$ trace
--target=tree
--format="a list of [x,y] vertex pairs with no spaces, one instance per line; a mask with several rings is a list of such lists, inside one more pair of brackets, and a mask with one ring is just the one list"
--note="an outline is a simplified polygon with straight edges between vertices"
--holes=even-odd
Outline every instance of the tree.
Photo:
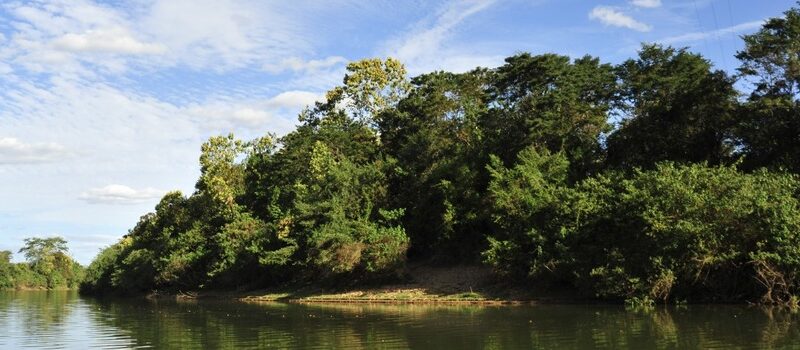
[[0,290],[5,289],[12,288],[16,286],[15,279],[15,271],[14,266],[11,262],[11,258],[12,254],[10,251],[0,251]]
[[737,93],[733,86],[733,80],[722,71],[713,71],[710,63],[701,56],[679,49],[657,45],[646,45],[640,50],[638,59],[629,59],[616,68],[621,86],[621,106],[622,120],[619,127],[607,138],[608,164],[612,167],[627,169],[634,167],[650,168],[659,161],[671,161],[685,163],[707,162],[711,164],[721,164],[731,159],[734,141],[732,133]]
[[18,252],[24,254],[33,271],[43,277],[45,281],[45,287],[50,289],[58,287],[72,287],[77,285],[82,277],[82,269],[68,255],[67,241],[60,237],[38,238],[37,237],[24,239],[25,244]]
[[784,96],[797,98],[800,91],[800,41],[800,9],[792,8],[784,12],[783,18],[772,18],[766,21],[757,33],[742,36],[745,46],[743,50],[738,52],[736,56],[742,63],[738,71],[745,77],[754,78],[755,88],[752,93],[752,97],[773,97]]
[[506,168],[498,157],[493,156],[487,168],[492,176],[488,191],[488,202],[491,208],[491,216],[494,227],[493,233],[489,238],[489,248],[483,252],[484,260],[502,274],[511,278],[521,280],[532,278],[548,278],[559,277],[556,273],[563,261],[566,247],[563,227],[560,226],[561,204],[568,197],[567,182],[569,164],[564,153],[551,154],[546,148],[540,149],[530,146],[519,153],[517,163],[511,168]]
[[352,62],[347,65],[347,73],[343,80],[343,86],[335,88],[327,93],[327,104],[342,104],[354,118],[371,124],[377,115],[388,108],[392,107],[405,96],[410,86],[406,77],[406,71],[404,65],[396,59],[390,58],[383,60],[374,58]]
[[407,208],[402,222],[411,239],[410,254],[419,258],[433,256],[441,260],[474,260],[480,248],[484,245],[486,232],[482,213],[481,194],[487,157],[483,148],[483,136],[479,124],[487,109],[488,95],[485,88],[488,82],[486,69],[460,74],[438,72],[422,75],[411,80],[413,87],[395,109],[388,110],[380,115],[378,125],[383,150],[398,163],[396,170],[388,174],[390,186],[390,201],[394,207]]
[[646,297],[655,300],[725,301],[744,300],[768,302],[788,302],[800,287],[800,279],[797,272],[800,265],[800,201],[797,197],[798,176],[762,171],[744,173],[731,166],[710,167],[702,164],[682,165],[662,162],[650,171],[637,170],[632,174],[610,173],[583,181],[567,201],[568,210],[563,218],[570,255],[565,259],[571,267],[569,275],[577,287],[590,295],[608,298]]
[[767,167],[775,169],[781,168],[800,173],[800,44],[800,9],[792,8],[784,13],[784,17],[769,19],[757,33],[743,36],[746,47],[736,55],[743,62],[739,68],[740,75],[754,82],[754,88],[747,102],[742,109],[742,121],[738,127],[746,157],[745,164],[748,168]]
[[596,167],[600,152],[599,136],[609,130],[608,113],[616,91],[616,85],[612,65],[600,63],[599,59],[587,56],[571,61],[569,57],[552,54],[533,56],[529,54],[520,54],[506,59],[506,64],[496,69],[491,88],[492,98],[488,103],[492,107],[483,122],[482,128],[487,139],[489,153],[497,155],[506,165],[515,162],[517,153],[531,145],[546,149],[553,153],[564,152],[570,162],[572,179],[583,178]]
[[33,265],[51,263],[54,256],[61,254],[65,254],[68,252],[67,241],[60,237],[41,238],[34,237],[24,239],[25,244],[19,251],[19,253],[24,253],[26,260]]
[[247,145],[242,141],[235,138],[233,134],[212,137],[202,145],[201,150],[200,163],[201,175],[196,187],[201,194],[208,196],[218,209],[221,216],[230,218],[242,210],[237,203],[237,199],[244,194],[244,168],[238,161],[242,157]]
[[292,212],[293,235],[308,247],[307,260],[310,266],[322,276],[329,277],[345,274],[368,277],[394,275],[403,267],[408,240],[403,228],[394,222],[402,215],[402,209],[388,210],[385,206],[387,193],[382,161],[363,164],[357,164],[338,154],[319,140],[315,145],[310,160],[310,176],[307,181],[296,183],[297,195]]

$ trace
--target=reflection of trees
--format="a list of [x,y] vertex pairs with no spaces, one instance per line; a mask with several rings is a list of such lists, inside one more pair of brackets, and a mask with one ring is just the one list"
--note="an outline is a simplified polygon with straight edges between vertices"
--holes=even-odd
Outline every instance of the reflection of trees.
[[14,306],[21,309],[16,311],[22,316],[22,320],[25,332],[31,335],[44,333],[48,333],[54,328],[61,327],[68,318],[73,310],[73,306],[78,300],[77,292],[73,291],[23,291],[21,292],[9,292],[8,295],[13,297]]
[[73,291],[6,291],[0,293],[0,348],[15,348],[21,344],[31,347],[39,347],[57,344],[68,332],[68,326],[75,320],[71,318],[75,313],[75,309],[79,301],[77,293]]
[[419,305],[320,304],[301,305],[273,303],[255,304],[209,301],[194,302],[126,301],[92,301],[95,321],[121,329],[137,339],[139,344],[149,344],[161,348],[339,348],[360,349],[383,348],[459,349],[548,348],[570,349],[587,348],[649,348],[658,349],[697,348],[786,347],[800,340],[797,316],[786,311],[728,306],[693,306],[682,309],[657,308],[648,312],[628,312],[617,306],[587,306],[575,305],[520,307],[498,307]]
[[752,308],[733,306],[692,306],[680,309],[657,308],[647,312],[628,312],[617,306],[591,306],[573,305],[522,307],[497,307],[428,305],[316,304],[302,305],[274,303],[255,304],[215,301],[186,302],[134,300],[78,300],[74,292],[41,292],[0,293],[0,315],[13,312],[27,336],[58,332],[65,322],[71,322],[70,315],[79,303],[89,308],[89,327],[115,329],[135,339],[138,345],[151,345],[161,348],[338,348],[361,349],[384,348],[461,349],[546,348],[572,349],[585,348],[651,348],[655,349],[696,348],[780,348],[791,347],[800,340],[799,315],[782,309]]
[[796,324],[800,320],[796,310],[792,310],[788,313],[785,309],[770,307],[765,307],[760,309],[769,321],[762,327],[760,332],[761,338],[761,343],[771,348],[787,348],[796,345],[797,340],[800,339],[800,327]]

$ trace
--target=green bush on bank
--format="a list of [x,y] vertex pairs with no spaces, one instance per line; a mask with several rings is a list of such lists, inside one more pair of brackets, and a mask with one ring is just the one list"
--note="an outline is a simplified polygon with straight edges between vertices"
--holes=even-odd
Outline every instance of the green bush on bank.
[[797,272],[800,266],[800,180],[796,174],[761,172],[743,173],[732,167],[710,167],[702,164],[686,165],[663,163],[648,171],[637,170],[631,174],[608,173],[582,181],[573,187],[564,186],[562,157],[528,151],[522,153],[514,169],[492,168],[493,178],[490,187],[492,208],[502,236],[490,240],[490,247],[484,254],[486,261],[502,272],[524,279],[553,279],[573,285],[588,295],[603,298],[619,299],[648,297],[658,301],[676,300],[717,301],[758,300],[768,303],[787,302],[800,291]]
[[700,164],[682,166],[663,162],[652,171],[637,171],[627,179],[612,176],[587,181],[578,186],[575,207],[588,209],[573,215],[585,218],[572,226],[575,238],[572,242],[571,259],[576,283],[603,297],[622,297],[646,295],[656,300],[678,299],[724,301],[760,299],[764,302],[785,302],[798,292],[797,270],[800,262],[800,205],[798,198],[800,183],[796,175],[761,171],[743,174],[732,167],[710,167]]

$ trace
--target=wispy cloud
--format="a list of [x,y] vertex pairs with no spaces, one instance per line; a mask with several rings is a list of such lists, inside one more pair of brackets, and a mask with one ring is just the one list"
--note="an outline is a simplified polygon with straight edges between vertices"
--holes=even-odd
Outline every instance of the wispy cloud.
[[155,0],[144,16],[140,19],[138,28],[169,48],[170,54],[166,62],[200,68],[211,68],[218,70],[237,68],[266,61],[276,61],[301,54],[310,50],[309,38],[303,31],[304,27],[279,8],[279,2],[242,1],[224,0]]
[[656,8],[661,6],[662,5],[661,0],[630,0],[631,4],[638,7],[649,8]]
[[631,29],[642,32],[647,32],[652,30],[652,26],[636,20],[632,17],[623,13],[615,8],[607,6],[596,6],[589,14],[589,19],[597,20],[606,25]]
[[323,59],[313,60],[304,60],[298,57],[292,57],[284,59],[277,63],[267,63],[262,66],[264,70],[271,73],[281,73],[287,71],[306,73],[313,73],[323,69],[328,69],[332,67],[346,63],[348,61],[346,58],[339,56],[330,56]]
[[436,18],[434,24],[430,27],[420,28],[399,40],[395,49],[396,54],[400,59],[411,60],[420,56],[432,53],[441,47],[443,42],[452,32],[454,28],[466,19],[475,14],[487,8],[495,2],[487,0],[485,1],[462,1],[456,2],[449,6],[443,8]]
[[133,37],[125,30],[121,28],[115,28],[107,30],[90,30],[80,34],[72,33],[66,34],[57,38],[53,42],[53,46],[57,49],[75,52],[95,52],[125,54],[158,54],[166,52],[166,46],[159,44],[142,42]]
[[409,66],[412,74],[439,69],[447,69],[453,71],[461,71],[473,68],[479,65],[489,65],[502,62],[502,57],[496,54],[476,53],[473,47],[454,47],[446,42],[457,33],[458,26],[471,17],[491,7],[497,1],[493,0],[463,0],[451,3],[443,7],[433,16],[420,21],[408,32],[387,42],[383,54],[397,58]]
[[[29,71],[90,76],[97,71],[115,73],[127,70],[132,66],[161,67],[186,66],[195,69],[229,70],[267,61],[278,61],[301,55],[309,51],[310,45],[303,28],[293,18],[276,8],[278,3],[224,0],[155,0],[141,3],[135,10],[98,4],[89,0],[60,1],[56,0],[43,0],[27,4],[13,2],[4,6],[9,15],[9,24],[15,31],[5,44],[6,48],[0,52],[0,60]],[[160,56],[143,59],[135,57],[144,54]]]
[[670,44],[695,42],[709,38],[714,38],[732,34],[740,33],[746,31],[755,29],[760,27],[764,23],[763,20],[747,22],[732,26],[712,31],[687,33],[658,40],[660,43],[669,45]]
[[250,101],[233,101],[223,98],[201,104],[195,104],[187,108],[185,112],[204,129],[219,130],[238,130],[256,127],[267,127],[269,131],[281,134],[288,132],[293,128],[297,113],[304,108],[324,99],[324,94],[295,90],[283,92],[267,99]]
[[61,159],[68,154],[64,146],[54,143],[25,143],[15,138],[5,137],[0,139],[0,164],[13,164],[36,163],[40,163],[56,161]]
[[305,91],[285,91],[271,98],[265,103],[267,107],[282,108],[300,109],[313,104],[318,101],[323,101],[324,96],[321,94]]
[[136,189],[123,185],[117,184],[111,184],[103,187],[90,189],[79,196],[79,199],[83,200],[91,204],[136,204],[152,200],[161,197],[167,192],[165,191],[152,188]]

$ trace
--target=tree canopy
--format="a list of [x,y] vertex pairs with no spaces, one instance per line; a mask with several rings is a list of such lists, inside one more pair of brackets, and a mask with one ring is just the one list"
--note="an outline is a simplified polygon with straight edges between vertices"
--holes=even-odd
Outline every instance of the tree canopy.
[[[407,78],[405,67],[395,59],[367,59],[350,63],[341,85],[331,89],[325,100],[303,110],[296,129],[280,138],[270,134],[254,140],[238,140],[234,135],[214,136],[201,146],[200,175],[193,193],[170,192],[117,243],[103,250],[88,268],[83,291],[127,293],[156,289],[257,288],[292,282],[340,285],[402,279],[407,262],[489,264],[503,281],[523,285],[534,283],[575,289],[588,296],[613,300],[660,300],[790,302],[800,296],[800,123],[798,34],[800,30],[800,9],[790,9],[780,18],[768,20],[758,32],[745,36],[738,76],[716,69],[710,61],[688,49],[645,44],[636,56],[614,66],[596,57],[521,53],[508,58],[501,66],[458,73],[438,71]],[[46,254],[59,254],[58,241],[30,241],[24,252],[35,267]],[[738,78],[754,82],[752,91],[739,90]]]
[[68,255],[67,241],[61,237],[33,237],[24,239],[24,246],[18,251],[23,254],[28,262],[18,263],[12,263],[12,251],[0,251],[0,289],[41,289],[76,288],[83,279],[84,268]]

